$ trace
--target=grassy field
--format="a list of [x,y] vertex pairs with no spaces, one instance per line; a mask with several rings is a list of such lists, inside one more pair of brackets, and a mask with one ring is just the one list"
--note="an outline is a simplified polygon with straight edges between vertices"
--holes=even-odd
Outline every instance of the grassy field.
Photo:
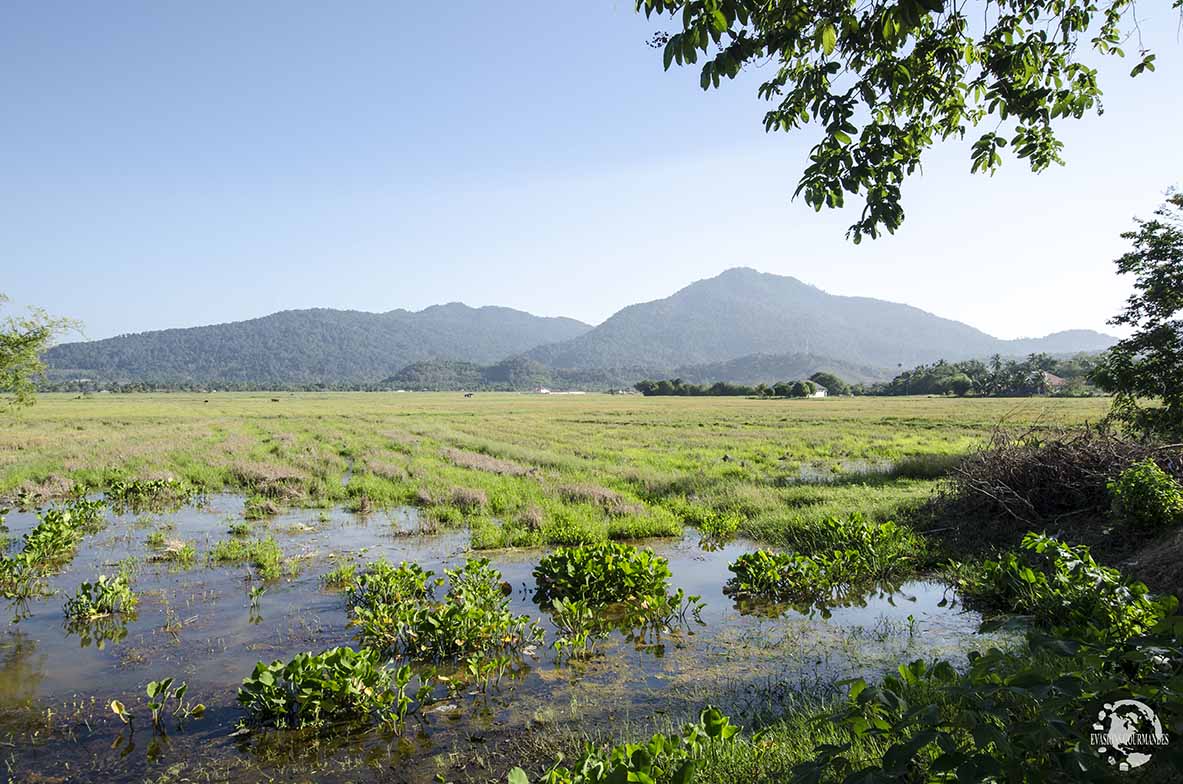
[[0,419],[0,495],[52,498],[79,482],[98,489],[115,480],[173,477],[202,491],[228,490],[245,494],[247,513],[265,514],[279,507],[344,505],[359,512],[408,504],[427,509],[436,525],[470,525],[476,549],[678,534],[683,524],[697,524],[725,514],[738,519],[741,533],[776,544],[792,543],[794,529],[827,516],[860,513],[877,520],[899,517],[927,497],[951,460],[982,443],[995,428],[1072,425],[1102,417],[1108,404],[1100,399],[855,398],[810,400],[766,400],[589,395],[575,396],[344,393],[260,394],[211,393],[75,396],[42,395],[34,408]]

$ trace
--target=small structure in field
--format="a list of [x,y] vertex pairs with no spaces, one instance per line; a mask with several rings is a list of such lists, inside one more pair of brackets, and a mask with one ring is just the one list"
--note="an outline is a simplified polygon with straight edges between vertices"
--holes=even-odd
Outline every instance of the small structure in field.
[[812,382],[815,388],[814,392],[808,397],[817,398],[823,398],[828,396],[828,392],[827,388],[815,382]]

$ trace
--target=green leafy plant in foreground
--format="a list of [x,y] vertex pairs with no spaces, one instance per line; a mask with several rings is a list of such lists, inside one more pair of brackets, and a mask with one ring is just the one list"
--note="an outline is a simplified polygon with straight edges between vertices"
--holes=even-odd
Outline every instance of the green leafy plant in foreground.
[[[647,743],[626,743],[606,750],[589,746],[570,769],[558,763],[534,780],[537,784],[591,784],[623,782],[639,782],[651,784],[689,784],[694,781],[697,762],[711,744],[730,742],[739,731],[717,708],[709,707],[703,709],[697,722],[686,725],[680,735],[655,734]],[[513,768],[508,776],[508,784],[530,784],[530,778],[522,768]]]
[[1023,551],[1007,553],[998,559],[986,561],[976,567],[961,566],[954,576],[955,585],[975,604],[995,611],[1032,616],[1036,622],[1077,638],[1125,639],[1145,632],[1175,610],[1178,601],[1172,596],[1153,598],[1144,584],[1126,580],[1119,571],[1096,563],[1086,545],[1071,546],[1048,535],[1029,532],[1022,541]]
[[[1102,705],[1124,699],[1137,699],[1151,706],[1168,733],[1183,720],[1183,618],[1171,617],[1143,637],[1117,642],[1087,642],[1035,633],[1018,650],[971,653],[968,671],[961,675],[947,662],[911,662],[876,686],[859,679],[852,681],[846,702],[817,721],[841,728],[848,741],[823,745],[793,770],[792,782],[803,783],[885,784],[906,781],[1009,782],[1036,784],[1047,782],[1113,782],[1131,776],[1099,753],[1089,737]],[[1156,749],[1141,781],[1174,781],[1183,752],[1174,744]],[[868,748],[878,749],[868,765],[865,754]]]
[[491,567],[487,559],[469,559],[463,566],[445,571],[448,590],[442,601],[436,598],[435,591],[443,582],[415,564],[402,564],[397,568],[381,560],[363,572],[348,599],[361,642],[392,654],[434,661],[476,655],[488,657],[519,650],[542,641],[542,628],[526,615],[516,616],[510,612],[507,585],[502,582],[500,573]]
[[1183,488],[1152,460],[1148,458],[1125,469],[1116,480],[1110,481],[1107,486],[1114,514],[1121,520],[1144,529],[1163,529],[1183,523]]
[[316,654],[302,652],[286,663],[275,661],[270,664],[259,662],[239,689],[238,701],[248,712],[252,723],[280,728],[322,727],[339,722],[377,722],[400,727],[407,716],[430,699],[433,683],[431,675],[420,676],[418,689],[411,695],[407,690],[413,678],[410,666],[405,664],[392,672],[377,649],[367,648],[356,650],[342,646]]

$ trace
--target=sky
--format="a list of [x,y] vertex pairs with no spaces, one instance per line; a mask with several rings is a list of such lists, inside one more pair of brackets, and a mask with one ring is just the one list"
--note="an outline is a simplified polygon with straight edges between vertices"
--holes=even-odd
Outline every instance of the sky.
[[904,184],[906,221],[897,235],[853,246],[844,235],[858,208],[818,213],[791,196],[816,134],[765,134],[756,86],[767,68],[703,93],[695,69],[662,71],[660,54],[645,43],[662,24],[634,14],[632,0],[462,0],[432,4],[379,0],[342,4],[220,0],[83,3],[40,0],[0,5],[0,288],[18,309],[33,305],[82,321],[88,340],[146,330],[240,320],[290,308],[325,307],[380,311],[458,301],[601,322],[622,306],[667,296],[685,285],[738,265],[796,277],[830,292],[905,302],[1008,339],[1079,327],[1104,330],[1131,290],[1112,266],[1134,217],[1150,215],[1168,186],[1183,183],[1183,42],[1168,0],[1138,5],[1144,42],[1158,53],[1158,72],[1130,80],[1132,61],[1099,61],[1106,113],[1061,125],[1068,166],[1036,175],[1011,158],[995,177],[969,174],[968,144],[943,145],[929,153],[924,173]]

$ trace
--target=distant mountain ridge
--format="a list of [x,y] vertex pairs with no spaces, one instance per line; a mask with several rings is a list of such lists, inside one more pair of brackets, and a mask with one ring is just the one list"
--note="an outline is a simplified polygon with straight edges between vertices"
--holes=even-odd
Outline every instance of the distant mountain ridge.
[[488,364],[546,343],[569,339],[592,327],[568,318],[544,318],[507,308],[493,307],[472,308],[457,302],[417,311],[395,310],[384,313],[322,309],[284,311],[256,319],[226,324],[132,334],[98,341],[64,344],[50,349],[43,357],[56,378],[70,372],[111,380],[174,383],[285,385],[328,383],[374,383],[414,362],[439,357]]
[[547,384],[603,388],[629,385],[643,378],[681,377],[696,384],[720,381],[755,383],[806,377],[823,369],[855,381],[887,380],[899,369],[944,359],[949,361],[1044,352],[1058,354],[1105,350],[1117,339],[1089,330],[1070,330],[1039,338],[1008,341],[908,305],[867,298],[832,295],[793,278],[734,267],[713,278],[697,281],[664,299],[628,306],[595,328],[567,318],[544,318],[504,307],[472,308],[457,302],[413,312],[399,309],[381,313],[324,309],[292,310],[242,322],[148,332],[53,347],[44,356],[53,381],[87,378],[103,382],[251,387],[380,385],[413,388],[518,388]]
[[671,367],[717,363],[753,355],[807,354],[883,370],[912,366],[941,359],[957,360],[1001,354],[1010,356],[1042,351],[1059,353],[1104,350],[1116,340],[1086,329],[1066,332],[1044,338],[1013,341],[998,339],[965,324],[936,316],[912,306],[869,298],[832,295],[793,278],[768,274],[747,268],[733,268],[713,278],[697,281],[667,298],[626,307],[595,328],[567,341],[540,347],[528,353],[530,358],[555,368],[585,369],[646,364]]

